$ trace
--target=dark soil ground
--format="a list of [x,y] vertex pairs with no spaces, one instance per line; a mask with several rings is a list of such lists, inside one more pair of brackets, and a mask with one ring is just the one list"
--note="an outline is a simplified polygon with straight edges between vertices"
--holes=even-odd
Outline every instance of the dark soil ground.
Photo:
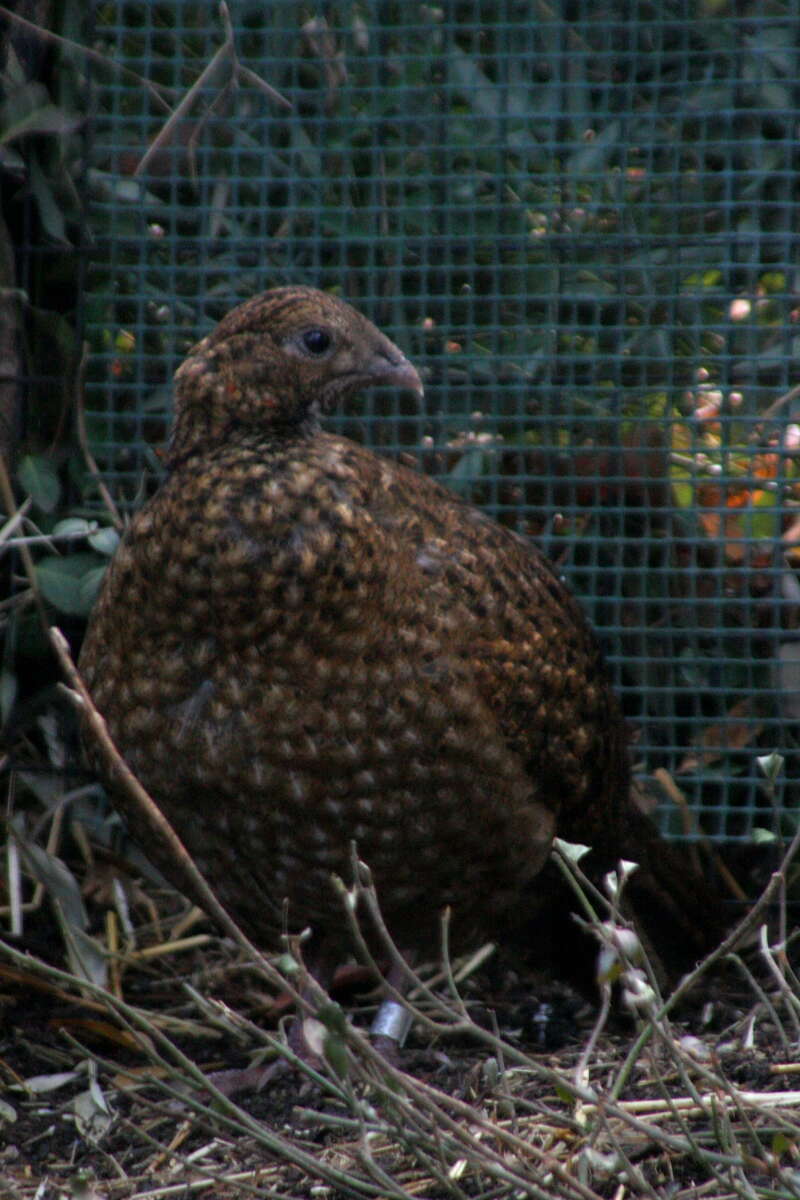
[[[137,929],[137,945],[152,954],[127,959],[112,986],[152,1021],[151,1035],[137,1039],[103,1003],[0,952],[0,1010],[2,1014],[0,1196],[31,1200],[214,1196],[458,1195],[513,1196],[527,1191],[443,1150],[444,1174],[406,1133],[407,1121],[358,1069],[332,1094],[294,1069],[277,1075],[260,1091],[238,1096],[227,1112],[212,1104],[200,1111],[185,1097],[198,1095],[156,1040],[162,1032],[205,1073],[248,1064],[259,1047],[258,1028],[273,1029],[283,1008],[234,947],[217,937],[203,918],[188,927],[189,946],[169,937],[186,910],[174,895],[158,895],[150,910],[157,919]],[[623,1196],[644,1189],[663,1197],[741,1195],[734,1183],[728,1193],[696,1157],[629,1130],[619,1132],[639,1180],[613,1162],[613,1145],[578,1163],[584,1139],[575,1104],[545,1077],[508,1063],[470,1036],[437,1039],[417,1026],[402,1054],[401,1066],[415,1080],[466,1105],[481,1120],[520,1137],[575,1175],[575,1192],[542,1169],[541,1158],[530,1165],[529,1195]],[[734,1088],[768,1094],[792,1087],[798,1046],[738,976],[717,973],[684,1007],[672,1027],[673,1038]],[[524,1050],[535,1064],[559,1070],[569,1082],[595,1023],[598,1008],[569,986],[494,955],[461,989],[476,1023],[497,1030],[511,1048]],[[652,1046],[639,1057],[622,1096],[629,1101],[687,1095],[687,1076],[662,1047]],[[598,1090],[615,1077],[636,1035],[632,1019],[613,1015],[590,1056],[588,1078]],[[46,905],[28,918],[22,950],[63,967],[62,940]],[[375,1005],[369,982],[352,969],[342,972],[334,997],[361,1024],[367,1024]],[[797,1155],[792,1131],[777,1143],[779,1120],[769,1142],[785,1157]],[[769,1165],[753,1151],[753,1177],[769,1189]],[[701,1114],[686,1126],[704,1131],[700,1140],[710,1145],[708,1116]],[[289,1161],[286,1146],[307,1154],[320,1169]],[[198,996],[217,1003],[204,1015]],[[663,1128],[681,1132],[674,1119]],[[282,1139],[276,1148],[264,1134]]]

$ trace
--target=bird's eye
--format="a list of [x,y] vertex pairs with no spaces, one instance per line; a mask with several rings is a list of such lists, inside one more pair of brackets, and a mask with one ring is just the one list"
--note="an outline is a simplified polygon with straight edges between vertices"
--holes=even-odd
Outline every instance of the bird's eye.
[[309,329],[303,334],[302,339],[304,347],[313,355],[321,355],[325,353],[331,344],[331,338],[329,333],[322,329]]

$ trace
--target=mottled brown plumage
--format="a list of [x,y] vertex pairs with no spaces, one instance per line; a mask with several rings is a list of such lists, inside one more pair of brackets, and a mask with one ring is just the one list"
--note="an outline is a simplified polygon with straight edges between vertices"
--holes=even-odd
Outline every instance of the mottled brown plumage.
[[[555,830],[565,839],[590,843],[609,866],[619,853],[648,855],[657,835],[631,805],[625,729],[593,635],[579,607],[534,546],[425,477],[319,428],[318,413],[364,386],[379,384],[420,390],[419,377],[397,348],[348,305],[312,289],[284,287],[234,309],[193,351],[176,374],[175,421],[164,485],[132,522],[105,580],[79,663],[118,748],[164,811],[229,912],[262,944],[277,945],[287,899],[290,928],[311,926],[332,955],[346,949],[345,923],[329,880],[333,871],[348,878],[351,841],[372,868],[385,917],[401,948],[435,951],[439,910],[450,903],[458,942],[497,936],[523,923]],[[133,828],[161,868],[185,889],[181,873],[130,811]]]

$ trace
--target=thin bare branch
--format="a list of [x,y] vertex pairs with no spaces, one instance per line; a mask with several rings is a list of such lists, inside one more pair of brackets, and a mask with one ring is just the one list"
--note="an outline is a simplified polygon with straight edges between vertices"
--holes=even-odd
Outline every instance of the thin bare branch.
[[45,29],[40,26],[13,12],[4,5],[0,5],[0,14],[10,21],[46,43],[58,45],[67,50],[119,74],[135,82],[137,86],[145,88],[159,105],[168,110],[170,105],[161,93],[171,93],[172,89],[153,83],[145,77],[123,66],[120,62],[82,44]]

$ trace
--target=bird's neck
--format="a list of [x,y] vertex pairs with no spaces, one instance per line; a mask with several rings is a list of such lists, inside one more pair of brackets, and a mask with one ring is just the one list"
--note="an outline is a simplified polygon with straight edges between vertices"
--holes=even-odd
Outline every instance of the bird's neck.
[[188,357],[175,374],[174,420],[168,452],[168,465],[172,466],[192,456],[201,455],[240,441],[258,442],[268,447],[279,443],[312,436],[319,429],[318,408],[314,400],[282,378],[276,383],[273,378],[274,370],[261,357],[245,358],[217,351],[212,353],[204,343],[200,343],[201,351]]
[[166,458],[167,468],[172,469],[193,457],[203,457],[221,448],[242,445],[263,447],[265,451],[271,451],[295,442],[309,439],[319,432],[320,426],[316,410],[306,411],[302,418],[295,412],[288,414],[280,410],[272,410],[266,405],[262,396],[259,406],[248,411],[239,406],[235,413],[219,405],[177,405]]
[[192,459],[206,458],[223,449],[228,451],[236,447],[258,449],[266,456],[270,456],[299,442],[307,442],[318,428],[305,422],[302,426],[254,428],[231,423],[217,431],[199,437],[195,429],[187,437],[176,425],[167,449],[166,460],[167,469],[172,470]]

